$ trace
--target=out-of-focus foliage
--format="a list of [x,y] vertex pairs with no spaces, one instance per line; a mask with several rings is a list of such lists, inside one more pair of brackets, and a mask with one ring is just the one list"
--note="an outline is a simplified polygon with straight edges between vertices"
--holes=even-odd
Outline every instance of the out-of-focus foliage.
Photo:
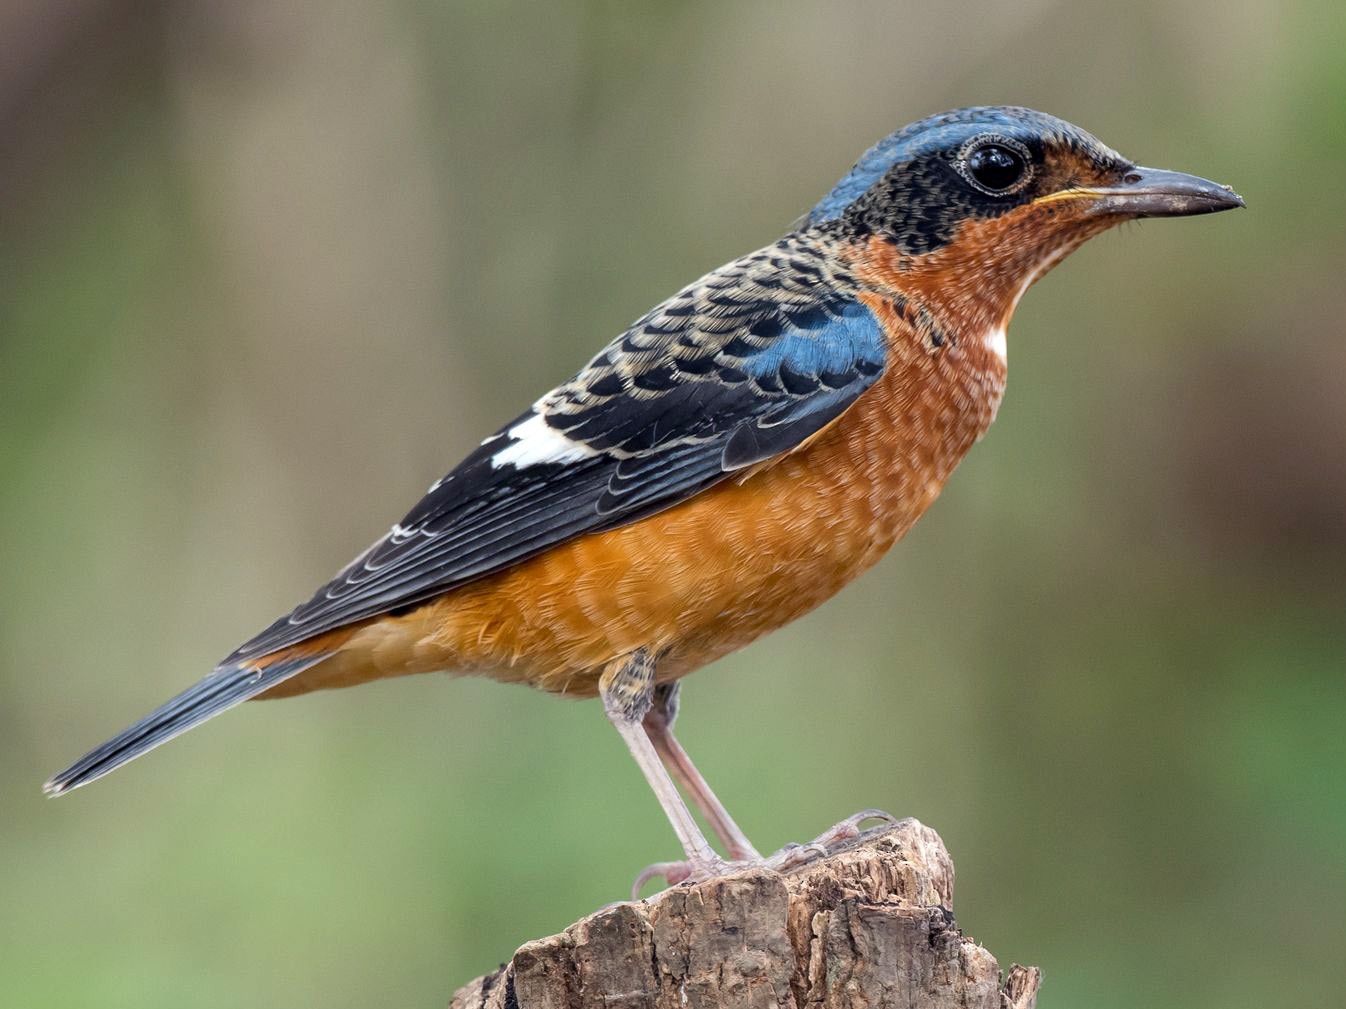
[[880,134],[936,109],[986,101],[1031,104],[1075,121],[1144,163],[1199,172],[1237,186],[1248,211],[1126,228],[1092,243],[1030,294],[1010,330],[1011,386],[999,420],[928,516],[886,562],[816,614],[685,683],[683,739],[753,837],[769,849],[874,804],[939,828],[959,864],[959,922],[1000,956],[1045,967],[1044,1006],[1313,1006],[1337,1002],[1346,929],[1346,446],[1345,7],[1322,3],[848,3],[172,2],[11,2],[3,15],[0,95],[0,508],[6,590],[0,614],[0,982],[11,1006],[430,1006],[528,940],[620,896],[644,863],[677,854],[655,802],[598,710],[484,682],[427,677],[242,709],[67,800],[43,801],[43,777],[203,673],[237,642],[295,603],[382,530],[461,454],[651,304],[706,269],[778,236]]

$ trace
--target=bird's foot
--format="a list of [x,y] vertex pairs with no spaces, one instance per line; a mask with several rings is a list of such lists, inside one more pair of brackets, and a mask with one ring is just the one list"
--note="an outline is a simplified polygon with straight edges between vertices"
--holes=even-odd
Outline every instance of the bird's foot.
[[870,820],[880,821],[885,825],[897,824],[898,819],[885,811],[870,808],[859,812],[835,824],[812,841],[804,844],[794,843],[788,844],[765,859],[762,864],[771,869],[782,872],[804,865],[816,858],[825,857],[836,847],[862,834],[861,825]]
[[816,858],[826,857],[839,845],[860,835],[862,824],[873,819],[889,825],[899,822],[892,815],[878,809],[866,809],[839,822],[807,844],[790,843],[768,857],[729,861],[718,857],[694,860],[655,863],[647,867],[637,876],[632,889],[632,899],[638,901],[641,888],[652,879],[663,879],[670,887],[685,882],[697,882],[757,867],[763,867],[782,872],[804,865]]
[[632,886],[632,900],[640,900],[640,892],[645,884],[654,879],[663,879],[670,888],[684,882],[699,882],[745,869],[757,863],[727,861],[717,856],[713,859],[660,862],[648,866],[639,873]]

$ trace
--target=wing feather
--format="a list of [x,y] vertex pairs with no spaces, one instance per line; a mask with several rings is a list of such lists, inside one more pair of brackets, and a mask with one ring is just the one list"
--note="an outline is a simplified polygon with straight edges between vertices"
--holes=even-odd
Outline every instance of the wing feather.
[[496,572],[576,536],[633,522],[687,499],[731,474],[789,452],[835,421],[881,374],[885,359],[885,339],[876,318],[855,297],[856,283],[816,241],[795,235],[711,273],[649,313],[596,356],[583,370],[486,441],[432,489],[397,525],[311,598],[238,649],[226,662],[271,652],[349,623],[416,605],[456,585]]

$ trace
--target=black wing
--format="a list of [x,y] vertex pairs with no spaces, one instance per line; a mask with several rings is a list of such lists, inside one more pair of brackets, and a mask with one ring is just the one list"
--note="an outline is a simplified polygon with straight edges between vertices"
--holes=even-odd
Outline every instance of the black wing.
[[486,441],[441,481],[389,532],[306,602],[238,649],[226,662],[271,652],[337,627],[420,602],[472,579],[497,571],[579,535],[626,524],[687,499],[733,472],[793,449],[844,412],[884,369],[885,341],[877,319],[854,296],[855,282],[805,239],[793,236],[709,274],[639,320],[576,375]]

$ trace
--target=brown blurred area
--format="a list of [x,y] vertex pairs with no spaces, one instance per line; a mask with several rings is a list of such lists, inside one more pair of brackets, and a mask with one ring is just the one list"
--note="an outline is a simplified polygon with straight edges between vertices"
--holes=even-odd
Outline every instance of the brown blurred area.
[[959,864],[959,922],[999,955],[1044,966],[1043,1007],[1334,1005],[1346,902],[1346,394],[1345,202],[1346,10],[1312,3],[1006,3],[602,2],[8,2],[0,14],[0,533],[9,581],[0,621],[0,975],[16,1005],[432,1004],[519,945],[623,894],[636,870],[675,847],[656,806],[596,708],[475,681],[428,677],[244,708],[66,800],[41,800],[45,775],[193,680],[369,543],[485,433],[570,372],[644,309],[717,263],[776,238],[882,133],[941,108],[987,102],[1034,105],[1078,123],[1141,162],[1232,183],[1249,202],[1240,213],[1128,227],[1091,243],[1027,296],[1009,332],[1009,394],[994,428],[894,557],[808,619],[686,681],[680,730],[690,751],[760,847],[806,837],[853,810],[877,804],[939,828]]
[[[1272,573],[1292,565],[1329,593],[1339,593],[1346,568],[1346,468],[1339,450],[1346,446],[1346,407],[1341,379],[1346,375],[1346,290],[1311,292],[1314,302],[1300,301],[1254,317],[1251,328],[1266,335],[1263,344],[1230,351],[1194,373],[1181,436],[1184,504],[1191,511],[1194,530],[1212,552],[1237,552]],[[1291,350],[1284,345],[1291,338],[1298,344]]]

